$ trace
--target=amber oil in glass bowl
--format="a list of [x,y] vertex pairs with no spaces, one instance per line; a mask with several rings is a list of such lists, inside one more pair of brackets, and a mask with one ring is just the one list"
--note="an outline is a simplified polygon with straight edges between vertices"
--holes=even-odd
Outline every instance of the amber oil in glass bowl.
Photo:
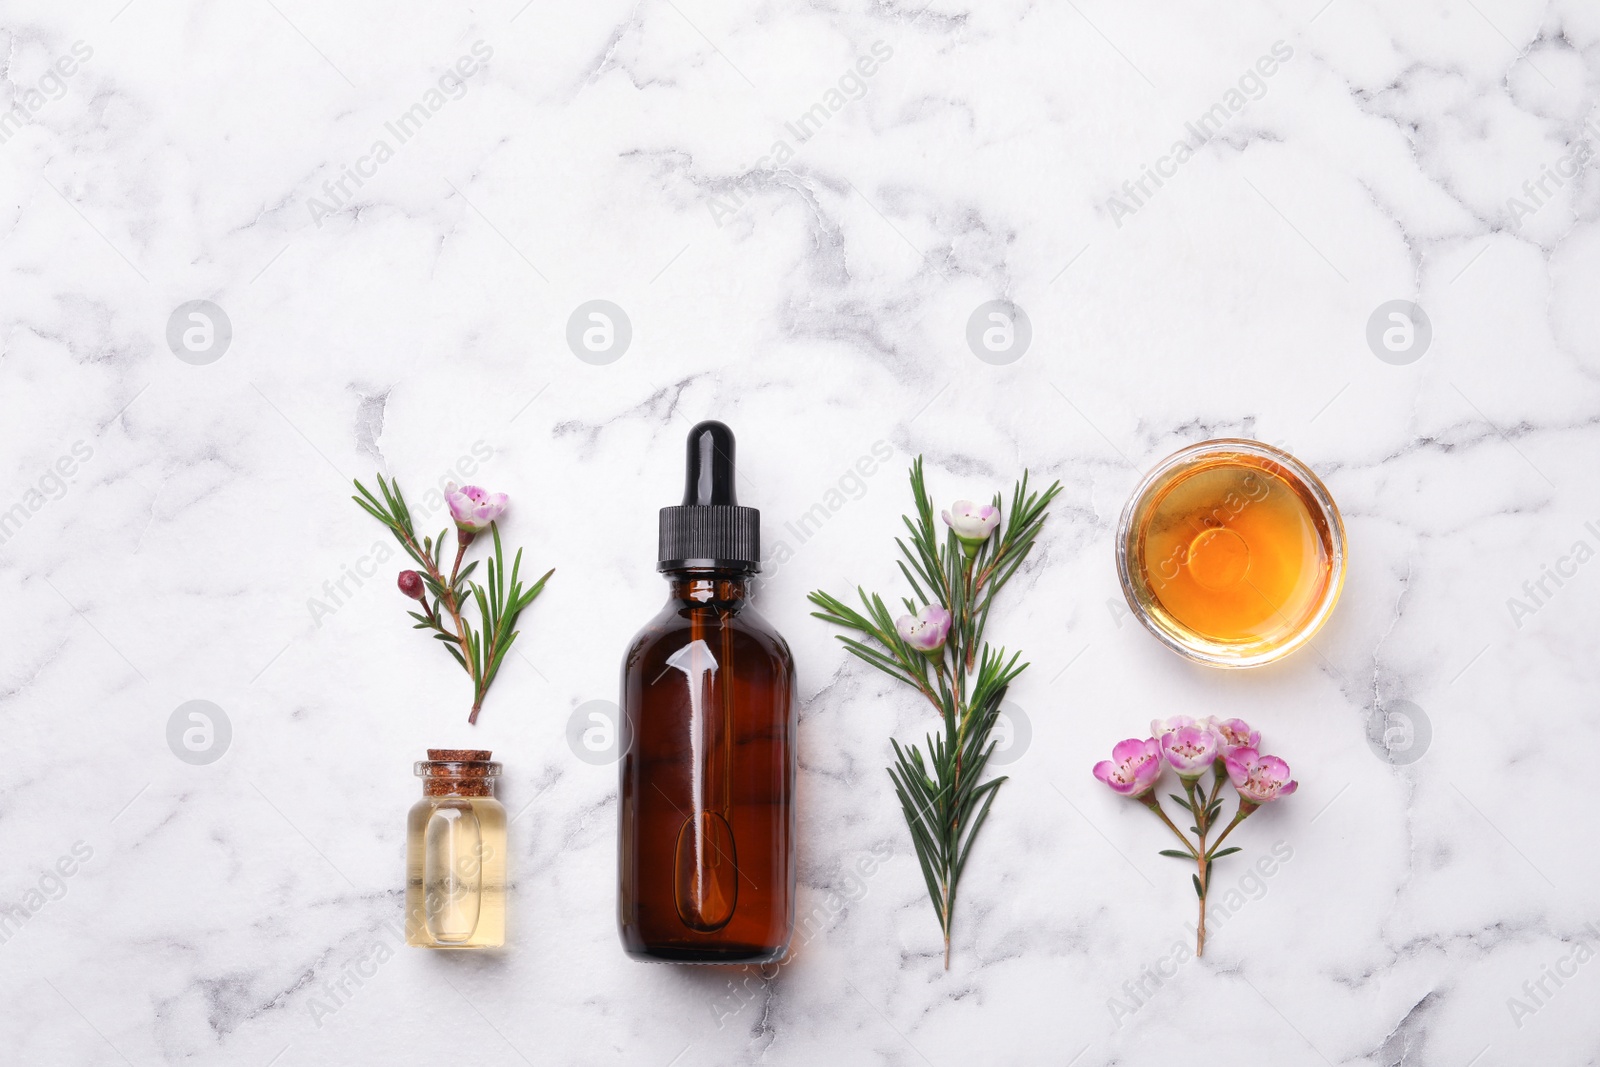
[[1329,492],[1312,471],[1288,453],[1256,441],[1221,438],[1188,447],[1165,459],[1139,484],[1123,513],[1117,540],[1117,562],[1123,590],[1136,617],[1164,644],[1190,659],[1218,667],[1249,667],[1277,660],[1307,643],[1331,613],[1341,590],[1345,571],[1345,535],[1342,520]]

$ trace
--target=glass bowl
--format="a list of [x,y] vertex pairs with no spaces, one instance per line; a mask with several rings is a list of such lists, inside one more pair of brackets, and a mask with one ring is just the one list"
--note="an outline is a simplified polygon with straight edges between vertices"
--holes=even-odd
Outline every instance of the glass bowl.
[[1221,668],[1253,667],[1280,659],[1308,643],[1330,615],[1341,592],[1346,566],[1346,541],[1342,518],[1327,488],[1308,467],[1283,450],[1249,439],[1218,439],[1187,446],[1160,462],[1136,487],[1120,518],[1116,547],[1119,580],[1134,616],[1167,647],[1193,661]]

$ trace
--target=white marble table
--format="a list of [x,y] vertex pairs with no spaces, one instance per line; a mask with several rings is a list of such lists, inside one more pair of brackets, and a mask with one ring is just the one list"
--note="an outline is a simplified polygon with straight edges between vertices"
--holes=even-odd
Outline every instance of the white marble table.
[[[909,4],[214,2],[17,0],[6,7],[1,121],[0,590],[8,607],[0,663],[0,1060],[22,1064],[938,1064],[1277,1063],[1491,1065],[1594,1062],[1600,860],[1588,829],[1600,540],[1600,183],[1600,12],[1583,0],[1268,4]],[[683,433],[708,416],[740,432],[744,498],[793,552],[761,591],[800,668],[800,905],[811,931],[776,976],[632,964],[619,952],[613,916],[615,769],[578,759],[565,738],[575,709],[614,698],[620,649],[665,596],[654,566],[656,508],[678,497]],[[964,887],[950,972],[885,771],[889,736],[921,737],[924,709],[844,654],[803,602],[810,588],[897,587],[889,549],[918,452],[942,501],[990,494],[1027,466],[1065,491],[994,635],[1033,660],[1011,696],[1030,724]],[[1183,443],[1247,435],[1288,446],[1325,477],[1348,519],[1352,564],[1342,603],[1314,649],[1254,673],[1214,673],[1177,660],[1119,611],[1110,540],[1137,474]],[[460,463],[514,499],[505,534],[556,573],[475,728],[465,726],[465,679],[405,623],[383,532],[347,500],[350,478],[384,470],[419,492]],[[1258,888],[1241,865],[1218,872],[1240,895],[1202,960],[1173,964],[1194,900],[1151,819],[1092,780],[1090,766],[1157,713],[1243,714],[1295,768],[1301,791],[1240,829],[1247,855],[1290,854]],[[505,760],[514,880],[511,948],[468,958],[394,947],[411,764],[426,747],[470,744]],[[168,722],[196,699],[222,709],[208,764],[177,759]],[[1420,304],[1432,328],[1399,353],[1368,345],[1369,321],[1391,300]],[[969,319],[996,299],[1026,313],[1006,352],[968,345]],[[1412,747],[1384,760],[1366,734],[1404,717]],[[613,331],[581,339],[592,300],[611,302]]]

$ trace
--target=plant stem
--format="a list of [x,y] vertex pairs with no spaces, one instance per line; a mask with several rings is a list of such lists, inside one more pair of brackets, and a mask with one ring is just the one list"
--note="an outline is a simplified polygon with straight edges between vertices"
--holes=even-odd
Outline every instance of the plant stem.
[[1207,815],[1210,802],[1204,789],[1198,789],[1199,806],[1197,806],[1197,789],[1195,780],[1184,779],[1184,786],[1190,801],[1191,809],[1196,819],[1195,825],[1198,836],[1198,846],[1196,858],[1198,868],[1199,902],[1196,954],[1197,958],[1203,955],[1206,933],[1206,899],[1208,888],[1208,866],[1209,856],[1206,846],[1206,836],[1208,829]]
[[[445,607],[450,615],[455,627],[454,637],[455,637],[467,666],[466,668],[473,681],[475,689],[480,681],[473,665],[474,661],[466,634],[467,629],[453,589],[446,587]],[[442,578],[435,569],[432,576],[442,584]],[[472,718],[475,718],[477,707],[475,702]]]
[[[478,692],[479,679],[472,665],[474,661],[466,635],[467,630],[455,594],[455,576],[453,572],[449,585],[433,561],[432,557],[420,547],[409,533],[399,526],[394,526],[395,532],[404,539],[416,558],[423,560],[429,575],[444,592],[439,601],[454,623],[455,631],[452,635],[459,646],[466,668],[473,681],[476,696],[468,722],[474,722],[482,700],[482,694]],[[466,544],[460,544],[455,565],[458,570]]]
[[[486,692],[486,686],[482,681],[475,679],[475,694],[474,703],[469,714],[469,723],[474,725]],[[488,636],[489,644],[484,660],[485,664],[495,664],[497,655],[499,634],[491,632]]]
[[[973,669],[976,640],[962,642],[966,645],[956,653],[965,659],[965,670],[960,672],[958,684],[952,686],[952,703],[956,719],[956,727],[951,795],[959,793],[965,737],[969,723],[971,709],[968,704],[966,689],[966,676]],[[968,556],[963,567],[963,581],[967,591],[967,604],[969,613],[973,608],[973,560]],[[948,901],[948,881],[954,872],[946,868],[946,886],[945,969],[949,970],[950,944],[950,919]],[[951,842],[959,845],[960,835],[959,815],[951,818]]]
[[[952,785],[952,795],[959,790],[965,734],[969,723],[970,709],[967,705],[967,695],[965,691],[965,675],[973,669],[973,656],[976,642],[971,642],[958,653],[966,660],[966,671],[962,672],[960,688],[951,690],[957,721],[957,728],[954,749],[954,767]],[[969,556],[964,564],[964,582],[968,591],[968,605],[970,610],[974,594],[972,589],[973,561]],[[959,839],[959,819],[952,819],[952,831],[955,838]],[[948,970],[948,943],[946,967]]]
[[1161,819],[1183,845],[1185,850],[1192,856],[1196,855],[1195,848],[1171,820],[1160,806],[1152,791],[1141,795],[1138,799]]
[[951,941],[950,928],[949,891],[948,880],[943,888],[943,916],[944,920],[943,924],[944,944],[945,949],[944,956],[944,968],[948,971],[950,967]]
[[[951,814],[949,839],[951,846],[941,872],[944,885],[944,907],[945,969],[949,971],[950,953],[950,941],[952,920],[949,901],[951,880],[953,873],[949,857],[959,843],[959,815]],[[959,792],[962,743],[966,727],[965,715],[963,709],[963,695],[957,690],[952,690],[952,702],[957,719],[957,729],[951,787],[948,796],[953,799]]]
[[1235,827],[1256,810],[1258,806],[1241,798],[1240,808],[1223,832],[1213,844],[1212,852],[1218,848]]
[[[974,557],[967,557],[964,564],[963,573],[963,580],[966,588],[967,608],[969,614],[976,611],[977,588],[974,584],[973,575]],[[963,654],[965,658],[966,671],[970,673],[974,666],[977,641],[964,642]],[[975,632],[972,636],[977,637]]]

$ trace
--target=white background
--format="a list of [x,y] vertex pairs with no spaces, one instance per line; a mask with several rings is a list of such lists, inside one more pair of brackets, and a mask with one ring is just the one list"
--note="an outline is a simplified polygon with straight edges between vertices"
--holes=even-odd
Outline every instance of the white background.
[[[1600,8],[1580,1],[1206,3],[742,4],[697,0],[578,4],[109,0],[71,4],[7,4],[0,104],[25,109],[0,149],[0,440],[4,449],[0,678],[0,900],[26,908],[0,947],[0,1044],[7,1062],[34,1064],[889,1064],[1237,1062],[1488,1065],[1575,1061],[1593,1047],[1595,852],[1586,819],[1595,725],[1598,486],[1600,191],[1585,157],[1600,133]],[[800,673],[800,911],[828,917],[775,979],[627,962],[614,934],[615,770],[576,759],[565,738],[574,708],[614,697],[621,649],[665,596],[654,566],[656,508],[678,499],[684,432],[711,416],[739,432],[742,502],[762,508],[769,542],[821,501],[828,518],[763,588],[760,606],[792,643]],[[845,654],[803,601],[808,589],[903,591],[891,560],[911,457],[922,453],[940,504],[1006,489],[1023,468],[1065,486],[1031,566],[1011,587],[991,634],[1033,662],[1011,696],[1032,724],[962,888],[951,971],[885,772],[890,736],[921,738],[927,709]],[[1345,510],[1352,562],[1343,602],[1312,648],[1266,670],[1222,674],[1181,662],[1119,612],[1111,545],[1117,513],[1140,473],[1185,443],[1232,434],[1286,445],[1321,474]],[[407,625],[389,561],[333,604],[324,586],[373,565],[384,532],[348,501],[349,479],[386,470],[417,495],[483,441],[478,483],[512,494],[505,535],[553,578],[473,730],[462,673]],[[1130,1018],[1124,987],[1186,940],[1194,894],[1152,818],[1092,780],[1090,766],[1158,714],[1245,715],[1302,782],[1298,794],[1244,824],[1223,886],[1281,841],[1293,858]],[[472,744],[505,760],[514,886],[508,950],[469,957],[387,949],[401,903],[404,812],[420,792],[409,766],[429,746]],[[188,300],[212,300],[232,322],[229,347],[206,366],[179,360],[166,342],[169,316]],[[1025,309],[1033,341],[1014,363],[981,362],[965,340],[969,315],[994,298]],[[633,340],[608,366],[580,361],[566,344],[568,317],[595,298],[625,309]],[[1383,362],[1366,342],[1369,316],[1391,299],[1420,302],[1434,338],[1413,363]],[[233,737],[216,762],[191,766],[168,749],[168,718],[191,699],[223,708]],[[1422,710],[1433,736],[1413,763],[1385,762],[1365,737],[1404,701]],[[385,130],[479,42],[493,52],[403,145]],[[383,136],[395,152],[325,215],[312,205]],[[1126,212],[1111,203],[1187,136],[1194,154]],[[1185,129],[1244,78],[1254,97],[1203,144]],[[1568,173],[1527,216],[1507,202],[1548,167]],[[858,486],[845,476],[881,440],[894,457]],[[1532,603],[1522,587],[1559,563],[1572,575]],[[820,102],[827,121],[802,143],[785,126]],[[1258,84],[1246,76],[1279,40],[1293,54]],[[878,41],[893,55],[860,83],[847,76]],[[93,52],[60,82],[47,73],[78,41]],[[1576,955],[1536,1003],[1523,988]],[[893,857],[867,879],[852,873],[876,849]],[[794,158],[757,165],[783,139]]]

